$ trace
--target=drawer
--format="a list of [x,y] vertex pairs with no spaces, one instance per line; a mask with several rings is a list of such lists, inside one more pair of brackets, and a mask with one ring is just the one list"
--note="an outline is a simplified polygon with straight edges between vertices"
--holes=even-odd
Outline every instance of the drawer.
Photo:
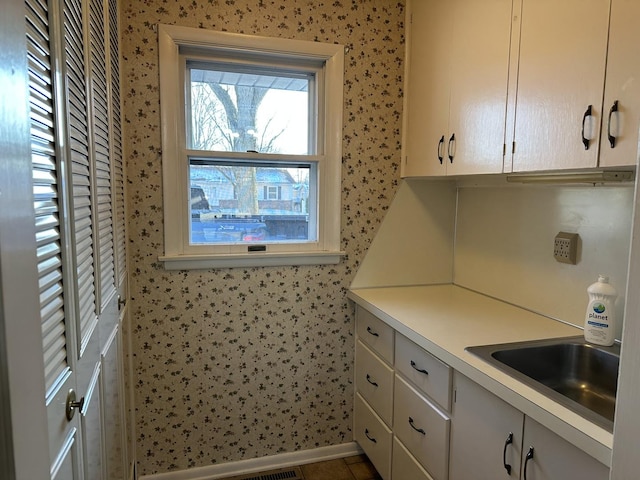
[[354,439],[359,445],[372,463],[381,477],[385,480],[390,480],[391,476],[391,462],[392,432],[367,404],[357,392],[355,396],[354,415]]
[[356,310],[356,328],[358,337],[389,364],[393,364],[394,333],[393,329],[368,311],[357,305]]
[[433,480],[431,476],[427,473],[412,455],[408,451],[400,441],[395,436],[393,443],[392,466],[392,480]]
[[450,418],[443,413],[404,380],[396,375],[394,387],[394,433],[410,452],[435,480],[446,480],[448,473]]
[[395,369],[413,383],[416,387],[427,395],[447,411],[450,411],[451,404],[452,378],[452,369],[447,365],[402,335],[396,333],[395,342]]
[[394,374],[393,370],[359,340],[356,344],[355,379],[356,389],[360,394],[382,419],[387,425],[392,426],[393,402],[393,386]]

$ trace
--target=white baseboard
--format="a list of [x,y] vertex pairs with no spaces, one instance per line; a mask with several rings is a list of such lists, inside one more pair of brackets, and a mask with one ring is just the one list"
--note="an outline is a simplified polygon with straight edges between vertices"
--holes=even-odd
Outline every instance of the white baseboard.
[[240,475],[276,469],[352,456],[361,454],[363,450],[354,442],[325,447],[252,459],[194,468],[165,473],[140,476],[138,480],[213,480]]

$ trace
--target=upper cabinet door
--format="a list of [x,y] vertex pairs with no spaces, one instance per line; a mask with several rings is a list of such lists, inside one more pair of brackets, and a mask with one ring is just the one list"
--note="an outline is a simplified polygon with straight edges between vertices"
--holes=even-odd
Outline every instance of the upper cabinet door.
[[512,9],[512,0],[454,0],[455,10],[451,55],[451,90],[449,132],[447,141],[455,134],[449,153],[453,160],[448,157],[447,174],[502,173],[505,136],[505,114],[507,101]]
[[409,177],[446,175],[445,163],[447,142],[449,110],[451,45],[453,22],[453,2],[446,0],[410,0],[407,5],[407,26],[408,36],[405,75],[405,90],[402,163],[402,177]]
[[636,0],[612,0],[607,69],[603,113],[603,122],[600,152],[600,167],[636,165],[638,146],[638,128],[640,124],[640,63],[638,59],[640,40],[640,29],[637,25],[637,20],[640,16],[640,2]]
[[598,147],[602,114],[601,110],[605,73],[610,0],[523,0],[515,131],[515,153],[513,157],[513,171],[526,171],[596,167],[598,163]]

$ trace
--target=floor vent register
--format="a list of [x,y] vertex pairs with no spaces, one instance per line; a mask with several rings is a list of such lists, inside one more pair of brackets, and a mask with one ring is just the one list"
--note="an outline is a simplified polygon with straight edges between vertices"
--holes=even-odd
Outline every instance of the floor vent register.
[[298,467],[275,470],[267,472],[233,477],[227,480],[304,480],[301,471]]

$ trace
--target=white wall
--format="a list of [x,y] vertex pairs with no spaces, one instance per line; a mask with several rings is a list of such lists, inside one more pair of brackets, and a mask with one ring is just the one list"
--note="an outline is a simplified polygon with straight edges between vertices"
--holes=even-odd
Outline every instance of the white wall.
[[367,253],[352,282],[351,288],[451,283],[453,278],[453,249],[455,220],[456,190],[454,182],[419,180],[410,180],[402,182],[382,223],[368,249]]
[[[569,186],[462,187],[458,189],[458,202],[454,259],[454,283],[555,318],[582,326],[587,300],[586,288],[597,279],[599,273],[609,275],[620,296],[616,304],[618,316],[622,320],[626,284],[633,204],[633,185],[611,187]],[[577,266],[558,263],[553,257],[554,236],[561,231],[580,234],[580,243]],[[622,321],[618,321],[616,338],[621,338]]]

